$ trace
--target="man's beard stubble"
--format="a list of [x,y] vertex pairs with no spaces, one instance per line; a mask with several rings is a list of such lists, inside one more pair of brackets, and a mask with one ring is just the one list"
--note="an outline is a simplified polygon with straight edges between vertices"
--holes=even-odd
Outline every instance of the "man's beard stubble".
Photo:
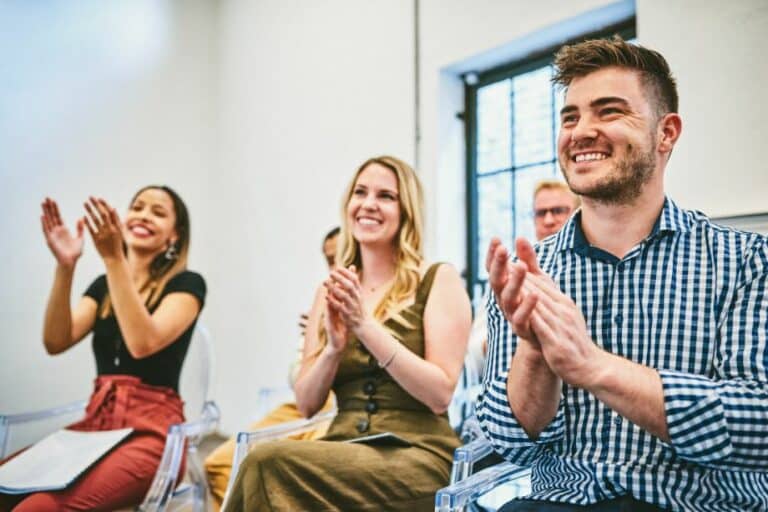
[[611,174],[603,178],[593,185],[579,189],[574,188],[564,167],[560,164],[561,171],[572,191],[577,194],[607,205],[614,205],[631,203],[640,196],[643,186],[652,178],[655,167],[655,142],[651,138],[651,147],[648,152],[638,153],[630,143],[627,147],[627,156],[616,164]]

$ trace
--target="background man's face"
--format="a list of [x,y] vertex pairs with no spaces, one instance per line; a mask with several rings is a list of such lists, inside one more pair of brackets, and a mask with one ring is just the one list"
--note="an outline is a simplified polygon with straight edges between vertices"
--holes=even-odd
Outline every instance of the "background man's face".
[[535,196],[534,203],[534,219],[535,233],[537,240],[541,240],[557,232],[565,224],[575,207],[575,200],[573,195],[569,192],[562,189],[553,188],[551,189],[543,189]]

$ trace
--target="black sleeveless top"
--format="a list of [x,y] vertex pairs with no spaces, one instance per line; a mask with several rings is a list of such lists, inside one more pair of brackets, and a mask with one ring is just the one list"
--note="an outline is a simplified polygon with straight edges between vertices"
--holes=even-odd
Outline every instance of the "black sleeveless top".
[[[107,318],[97,317],[93,330],[92,346],[96,361],[97,375],[110,375],[119,374],[139,377],[145,384],[168,387],[177,392],[182,365],[187,352],[197,318],[180,337],[158,352],[142,359],[134,359],[128,351],[119,328],[115,315],[111,314]],[[188,293],[197,298],[202,310],[206,293],[205,281],[200,274],[189,271],[183,271],[169,280],[155,306],[148,309],[151,314],[167,294],[180,292]],[[91,297],[100,305],[104,299],[108,290],[106,275],[101,275],[89,286],[84,295]]]

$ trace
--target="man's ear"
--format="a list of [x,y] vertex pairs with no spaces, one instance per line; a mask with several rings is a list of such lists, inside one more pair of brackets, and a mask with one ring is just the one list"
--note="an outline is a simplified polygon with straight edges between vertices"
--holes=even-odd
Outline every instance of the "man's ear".
[[671,153],[674,146],[681,134],[682,130],[682,120],[678,113],[666,113],[660,120],[657,127],[657,150],[663,154],[667,154]]

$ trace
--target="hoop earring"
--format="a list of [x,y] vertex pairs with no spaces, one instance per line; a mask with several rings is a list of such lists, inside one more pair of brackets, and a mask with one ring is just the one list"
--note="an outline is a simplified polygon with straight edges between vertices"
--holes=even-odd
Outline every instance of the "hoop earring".
[[171,242],[173,243],[170,243],[164,254],[165,259],[168,260],[175,260],[179,257],[178,251],[176,247],[176,242]]

